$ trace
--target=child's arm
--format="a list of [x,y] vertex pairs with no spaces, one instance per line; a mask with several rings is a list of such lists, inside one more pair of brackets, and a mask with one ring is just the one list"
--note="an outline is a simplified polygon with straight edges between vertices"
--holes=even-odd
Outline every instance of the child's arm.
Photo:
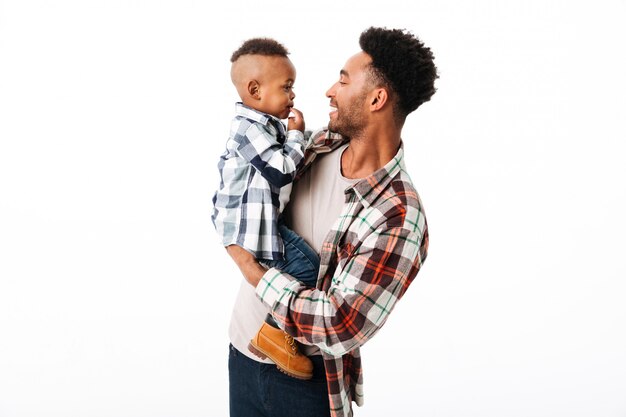
[[237,153],[249,163],[271,184],[278,187],[282,187],[290,183],[294,180],[296,172],[303,159],[306,141],[301,130],[289,130],[285,142],[282,146],[271,133],[256,124],[250,124],[244,134],[236,133],[235,140],[238,144]]

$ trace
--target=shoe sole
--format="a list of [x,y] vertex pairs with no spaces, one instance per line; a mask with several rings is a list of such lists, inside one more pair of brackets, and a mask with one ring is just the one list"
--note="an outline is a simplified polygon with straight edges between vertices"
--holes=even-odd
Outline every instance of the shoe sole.
[[248,346],[249,351],[259,358],[264,360],[268,358],[274,362],[278,370],[291,377],[301,380],[309,380],[312,378],[312,374],[301,374],[290,371],[280,366],[277,361],[265,352],[258,347],[254,345],[250,342]]

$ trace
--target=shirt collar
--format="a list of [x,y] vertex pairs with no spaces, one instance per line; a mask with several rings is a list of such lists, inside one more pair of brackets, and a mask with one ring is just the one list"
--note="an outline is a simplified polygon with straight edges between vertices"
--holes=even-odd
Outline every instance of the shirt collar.
[[404,154],[402,142],[397,153],[386,165],[369,176],[360,180],[351,187],[346,190],[346,193],[354,190],[357,197],[361,199],[364,206],[368,208],[383,192],[396,175],[401,171],[405,171]]
[[275,122],[274,123],[282,125],[282,122],[277,118],[273,116],[256,110],[243,104],[242,102],[237,102],[235,111],[237,116],[240,116],[248,119],[252,121],[266,125],[271,121]]

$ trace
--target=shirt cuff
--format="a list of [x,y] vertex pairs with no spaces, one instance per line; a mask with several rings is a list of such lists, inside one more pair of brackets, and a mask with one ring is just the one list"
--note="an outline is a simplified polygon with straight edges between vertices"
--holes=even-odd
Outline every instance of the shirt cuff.
[[298,130],[289,130],[287,133],[287,140],[290,141],[297,141],[302,143],[306,143],[304,133]]
[[284,274],[279,270],[275,268],[270,268],[263,276],[257,285],[255,291],[260,300],[271,308],[287,294],[289,288],[299,284],[299,282],[288,275]]

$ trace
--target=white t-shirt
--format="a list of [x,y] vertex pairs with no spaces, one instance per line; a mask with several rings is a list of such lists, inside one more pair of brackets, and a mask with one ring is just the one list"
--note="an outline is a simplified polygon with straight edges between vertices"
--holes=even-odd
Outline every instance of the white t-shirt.
[[[284,213],[286,224],[299,235],[319,254],[323,243],[333,224],[339,216],[345,200],[344,190],[358,181],[341,176],[341,155],[348,145],[347,144],[330,153],[318,156],[318,158],[303,176],[294,184],[290,202]],[[267,363],[273,363],[269,360],[262,360],[251,353],[247,348],[248,344],[260,328],[269,310],[256,296],[255,289],[242,278],[242,283],[236,299],[230,323],[229,334],[231,342],[236,349],[254,360]],[[310,355],[319,353],[319,349],[312,346],[304,346],[303,353]]]

